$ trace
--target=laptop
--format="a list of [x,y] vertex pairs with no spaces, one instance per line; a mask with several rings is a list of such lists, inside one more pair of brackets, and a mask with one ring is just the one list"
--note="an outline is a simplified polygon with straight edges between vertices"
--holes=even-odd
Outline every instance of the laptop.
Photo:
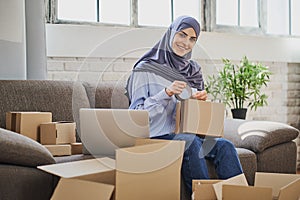
[[136,138],[149,138],[149,120],[148,111],[144,110],[115,109],[105,109],[85,108],[81,108],[80,111],[80,128],[81,140],[84,146],[88,152],[95,156],[109,156],[113,157],[115,154],[115,150],[119,148],[129,147],[134,145]]

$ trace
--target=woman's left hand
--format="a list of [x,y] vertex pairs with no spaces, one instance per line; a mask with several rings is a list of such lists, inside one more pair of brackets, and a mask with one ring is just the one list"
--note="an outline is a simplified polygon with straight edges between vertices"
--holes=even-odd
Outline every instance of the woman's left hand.
[[193,94],[192,97],[194,99],[206,101],[207,99],[207,94],[206,90],[201,90],[203,91],[198,91]]

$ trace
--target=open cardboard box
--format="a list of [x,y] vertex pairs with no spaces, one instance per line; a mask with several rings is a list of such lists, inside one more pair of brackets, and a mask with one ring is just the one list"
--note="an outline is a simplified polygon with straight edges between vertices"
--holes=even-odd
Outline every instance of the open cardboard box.
[[180,198],[181,167],[185,142],[181,141],[155,140],[149,139],[138,139],[135,147],[124,148],[116,150],[116,187],[115,194],[116,200],[141,200],[166,199],[179,200]]
[[115,181],[115,160],[105,157],[103,158],[100,158],[56,164],[42,166],[38,166],[38,168],[51,174],[59,176],[61,178],[51,198],[53,200],[63,200],[67,199],[78,200],[86,199],[93,200],[111,200],[114,189]]
[[194,200],[217,200],[221,199],[226,200],[252,200],[256,199],[263,200],[298,200],[300,196],[300,175],[292,174],[269,173],[257,172],[255,178],[255,182],[254,186],[248,186],[243,174],[226,180],[194,180],[193,182]]
[[298,174],[291,174],[271,173],[267,173],[257,172],[255,176],[255,186],[264,187],[268,187],[272,188],[272,193],[273,199],[284,200],[299,200],[300,196],[300,175]]
[[[137,139],[135,146],[116,150],[116,161],[107,157],[101,158],[64,163],[41,166],[37,168],[47,172],[61,177],[52,197],[53,200],[70,199],[74,200],[85,199],[100,199],[107,200],[111,199],[122,200],[141,200],[165,199],[180,200],[180,191],[181,165],[185,142],[181,141],[156,140],[148,139]],[[112,194],[115,187],[115,194]]]
[[196,100],[197,99],[188,99],[177,103],[176,110],[176,126],[175,133],[192,133],[204,136],[223,137],[224,122],[225,110],[225,105],[222,103],[213,102]]

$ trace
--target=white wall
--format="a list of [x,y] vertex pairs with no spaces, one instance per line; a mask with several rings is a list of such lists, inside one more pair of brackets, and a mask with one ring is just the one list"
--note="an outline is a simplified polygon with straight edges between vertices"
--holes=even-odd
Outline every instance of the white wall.
[[47,68],[46,64],[47,60],[46,53],[46,47],[45,28],[44,1],[28,0],[0,0],[0,79],[46,79],[47,75]]
[[0,0],[0,55],[0,79],[26,79],[26,53],[25,30],[25,4],[24,0]]
[[[145,48],[150,48],[161,36],[166,29],[160,28],[151,28],[153,29],[143,28],[111,27],[107,26],[76,25],[48,24],[46,27],[48,57],[113,57],[120,56],[125,54],[129,57],[139,57],[145,50]],[[196,49],[193,53],[193,57],[204,59],[219,59],[223,57],[238,60],[243,56],[246,55],[252,60],[279,62],[289,62],[300,63],[300,38],[253,36],[249,36],[226,33],[222,33],[202,32]]]

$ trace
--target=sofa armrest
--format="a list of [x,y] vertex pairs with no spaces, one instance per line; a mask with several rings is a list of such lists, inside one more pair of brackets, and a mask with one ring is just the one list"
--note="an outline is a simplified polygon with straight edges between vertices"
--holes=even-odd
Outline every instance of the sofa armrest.
[[12,164],[31,167],[35,167],[39,165],[52,164],[56,162],[50,152],[43,146],[39,143],[27,137],[17,133],[4,129],[0,128],[0,163]]
[[297,138],[299,134],[299,130],[293,127],[283,123],[267,121],[251,121],[235,119],[226,119],[224,125],[224,137],[229,140],[233,142],[236,147],[245,148],[251,150],[255,152],[261,152],[270,147],[279,144],[291,141]]

